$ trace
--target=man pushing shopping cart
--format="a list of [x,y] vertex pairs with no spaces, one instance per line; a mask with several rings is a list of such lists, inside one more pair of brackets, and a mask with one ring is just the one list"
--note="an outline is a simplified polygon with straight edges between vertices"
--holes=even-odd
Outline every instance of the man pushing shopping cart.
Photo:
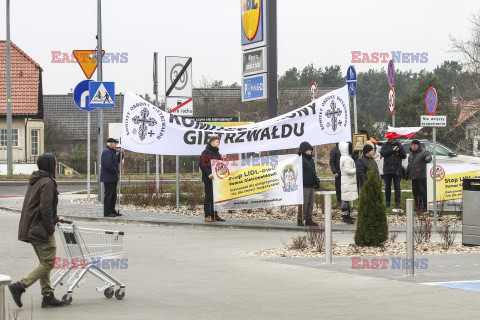
[[[93,262],[93,258],[120,258],[123,254],[123,232],[96,229],[80,228],[68,221],[62,216],[57,216],[58,196],[57,186],[55,181],[56,161],[54,155],[46,153],[39,157],[37,161],[38,170],[31,175],[24,201],[19,225],[18,240],[31,243],[39,261],[39,265],[33,271],[16,283],[9,285],[9,289],[15,302],[20,309],[23,305],[20,298],[26,289],[40,279],[42,298],[41,308],[62,306],[71,303],[74,288],[84,281],[87,272],[104,281],[105,286],[97,290],[103,290],[106,297],[110,299],[115,293],[116,299],[122,299],[125,294],[125,286]],[[54,276],[55,281],[51,283],[50,273],[56,254],[55,227],[57,223],[59,234],[67,255],[70,262],[82,261],[80,269],[73,267],[59,270]],[[63,284],[65,278],[68,285],[68,291],[60,301],[54,297],[54,289],[59,284]],[[114,285],[120,286],[118,290],[114,292]],[[60,221],[67,224],[60,226]]]

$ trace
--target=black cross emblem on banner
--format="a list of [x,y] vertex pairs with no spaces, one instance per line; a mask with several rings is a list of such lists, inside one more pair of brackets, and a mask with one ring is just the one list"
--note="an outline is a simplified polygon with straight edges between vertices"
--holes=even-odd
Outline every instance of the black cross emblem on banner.
[[332,119],[332,130],[335,132],[337,128],[338,124],[342,125],[341,124],[341,121],[338,121],[337,117],[338,117],[342,114],[342,110],[338,108],[336,108],[336,105],[334,101],[332,101],[330,105],[331,109],[326,112],[326,115],[327,117]]
[[139,136],[142,141],[144,140],[147,134],[148,128],[148,126],[153,126],[157,124],[157,121],[153,118],[146,118],[149,116],[149,112],[147,108],[143,108],[141,111],[141,116],[136,116],[132,118],[132,121],[136,124],[140,124],[139,131]]

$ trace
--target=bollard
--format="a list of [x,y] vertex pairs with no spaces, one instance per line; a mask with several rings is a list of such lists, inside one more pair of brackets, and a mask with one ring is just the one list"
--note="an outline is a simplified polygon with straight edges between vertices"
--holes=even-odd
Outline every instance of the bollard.
[[6,319],[5,300],[5,286],[11,283],[11,279],[9,276],[3,275],[0,274],[0,320],[4,320]]
[[407,221],[406,228],[406,256],[408,263],[408,267],[409,266],[406,270],[406,276],[414,276],[414,199],[407,199],[406,202]]
[[326,195],[325,193],[325,252],[326,264],[332,264],[332,203],[331,194],[327,193]]
[[147,175],[150,175],[150,161],[147,161]]

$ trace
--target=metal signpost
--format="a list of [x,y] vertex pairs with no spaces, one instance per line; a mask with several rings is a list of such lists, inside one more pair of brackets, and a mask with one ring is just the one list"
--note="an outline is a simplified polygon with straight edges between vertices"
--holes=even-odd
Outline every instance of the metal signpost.
[[[392,127],[395,127],[395,113],[394,115],[395,107],[395,93],[393,88],[394,86],[395,73],[393,60],[390,60],[388,64],[388,75],[387,73],[389,86],[390,87],[389,92],[389,104],[390,112],[392,116]],[[392,100],[392,93],[393,95],[393,103]]]
[[357,83],[357,75],[354,66],[350,66],[347,71],[347,77],[346,77],[349,95],[353,97],[354,111],[354,126],[355,134],[358,134],[357,118],[356,93]]
[[[154,81],[153,91],[155,95],[155,100],[157,109],[159,109],[158,88],[158,52],[154,52],[153,76],[153,83]],[[155,180],[156,184],[156,188],[157,194],[159,191],[159,155],[157,154],[155,155],[156,171]],[[162,158],[162,169],[163,167],[163,156]]]
[[7,175],[13,175],[13,147],[12,124],[12,116],[11,93],[11,55],[10,48],[11,44],[10,37],[10,0],[6,0],[6,59],[7,57],[6,65],[7,63],[6,70],[7,85],[6,94],[7,101],[6,110],[7,134]]
[[[437,210],[436,187],[437,177],[436,154],[436,126],[432,126],[433,144],[433,167],[432,165],[433,173],[433,200],[434,222],[434,226],[437,227]],[[433,116],[436,110],[438,104],[438,100],[436,90],[433,88],[429,88],[427,91],[425,100],[426,108],[427,112],[432,116]],[[445,117],[445,126],[446,124],[446,115]],[[427,116],[422,116],[421,121],[422,118]],[[429,120],[428,118],[425,120]]]
[[[103,149],[103,109],[98,107],[97,124],[97,165],[96,169],[97,175],[97,187],[98,197],[97,195],[98,202],[103,204],[103,188],[102,184],[100,180],[101,160],[102,153]],[[102,63],[102,36],[101,13],[101,0],[97,0],[97,52],[96,54],[98,67],[97,74],[97,81],[100,82],[102,81],[102,70],[103,72]]]
[[[166,109],[167,113],[177,114],[183,116],[193,116],[193,97],[192,74],[192,57],[179,57],[165,56],[165,73],[166,79],[165,83]],[[179,202],[180,198],[179,183],[179,157],[177,154],[176,159],[176,211],[179,212]]]
[[95,108],[90,107],[89,90],[89,83],[93,80],[83,80],[76,86],[73,94],[75,105],[82,110],[87,112],[87,199],[90,199],[91,185],[91,172],[90,153],[91,149],[90,144],[91,144],[90,129],[91,124],[90,113],[89,111],[95,110]]

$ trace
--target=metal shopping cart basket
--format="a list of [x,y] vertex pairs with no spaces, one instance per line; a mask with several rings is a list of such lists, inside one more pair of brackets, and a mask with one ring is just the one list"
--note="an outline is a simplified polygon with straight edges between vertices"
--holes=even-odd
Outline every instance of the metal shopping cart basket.
[[[123,255],[123,240],[124,232],[77,227],[76,224],[70,221],[64,221],[57,224],[57,229],[64,247],[67,258],[69,262],[67,266],[62,266],[52,277],[52,288],[55,288],[58,284],[62,285],[65,281],[68,286],[68,292],[61,298],[68,304],[72,303],[73,290],[81,284],[85,282],[87,273],[91,274],[103,281],[105,285],[97,290],[104,291],[104,295],[108,298],[115,296],[118,299],[123,299],[125,295],[125,285],[104,270],[103,271],[101,261],[107,259],[121,259]],[[116,285],[120,287],[115,292],[114,289]]]

